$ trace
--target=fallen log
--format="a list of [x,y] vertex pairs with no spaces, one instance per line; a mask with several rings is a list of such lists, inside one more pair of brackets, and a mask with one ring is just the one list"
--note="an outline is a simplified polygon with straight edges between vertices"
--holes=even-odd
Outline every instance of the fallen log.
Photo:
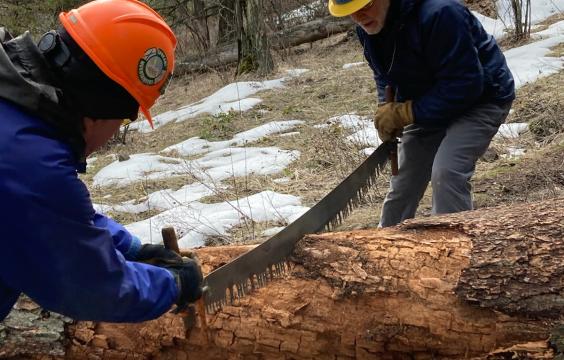
[[[345,32],[354,28],[353,22],[348,18],[324,17],[326,18],[317,19],[270,35],[269,40],[273,49],[285,49],[327,38],[333,35]],[[204,56],[194,56],[188,57],[177,63],[175,69],[175,74],[180,75],[200,71],[206,71],[211,68],[217,68],[232,65],[238,61],[237,43],[233,43],[213,50],[208,53]]]
[[[208,335],[197,326],[186,333],[180,316],[168,314],[157,320],[141,324],[123,325],[79,322],[66,327],[65,359],[272,359],[318,359],[475,358],[502,358],[509,352],[525,352],[532,358],[549,358],[554,355],[547,342],[553,329],[564,321],[564,198],[535,203],[501,207],[408,221],[399,227],[312,235],[299,242],[292,259],[292,267],[282,278],[276,279],[267,286],[208,317]],[[249,248],[222,247],[197,250],[206,272]],[[46,359],[45,354],[36,354],[28,358]]]

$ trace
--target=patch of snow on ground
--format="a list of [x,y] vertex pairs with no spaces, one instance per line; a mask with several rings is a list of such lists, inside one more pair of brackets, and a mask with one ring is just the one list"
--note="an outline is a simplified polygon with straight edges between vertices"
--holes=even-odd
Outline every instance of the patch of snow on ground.
[[[531,0],[531,12],[532,24],[536,24],[553,15],[564,11],[564,0]],[[512,17],[513,19],[511,4],[511,0],[497,0],[497,12],[504,23],[510,27],[513,22]]]
[[550,48],[564,42],[564,33],[557,31],[564,25],[560,22],[555,24],[539,34],[545,34],[549,35],[554,33],[558,34],[543,40],[538,41],[516,48],[511,49],[504,52],[509,67],[514,77],[516,87],[518,88],[526,83],[535,81],[539,78],[553,74],[561,70],[564,63],[564,58],[550,57],[545,56],[551,52]]
[[502,124],[499,129],[496,135],[495,134],[496,137],[511,138],[516,138],[520,136],[520,134],[528,130],[528,124],[526,123],[510,123],[508,124]]
[[280,184],[282,184],[288,183],[292,180],[291,179],[287,177],[282,177],[284,178],[279,178],[271,180],[275,183]]
[[288,76],[292,77],[296,77],[301,75],[305,73],[311,71],[308,69],[290,69],[286,71],[288,75]]
[[230,148],[218,150],[210,153],[192,162],[194,166],[193,173],[196,177],[204,181],[210,180],[219,181],[234,177],[240,177],[253,174],[262,175],[274,174],[282,171],[292,162],[299,158],[300,152],[296,150],[284,150],[274,147],[249,147],[247,148]]
[[564,35],[564,20],[562,20],[551,25],[546,29],[532,34],[533,37],[549,37],[553,36]]
[[353,63],[348,63],[343,65],[342,68],[345,69],[349,69],[355,67],[361,66],[367,64],[364,62],[357,62]]
[[556,73],[561,70],[564,62],[564,58],[546,57],[544,56],[551,52],[550,48],[564,41],[564,36],[557,36],[539,41],[523,46],[506,51],[505,55],[507,62],[515,80],[515,87],[519,88],[528,82],[532,82],[542,77]]
[[93,186],[107,186],[112,185],[119,186],[123,186],[135,181],[139,180],[164,178],[185,173],[186,169],[182,160],[148,153],[130,155],[130,159],[121,162],[115,161],[100,170],[93,178]]
[[294,20],[306,21],[310,19],[313,19],[315,15],[319,13],[320,8],[324,8],[326,5],[322,0],[319,0],[303,5],[298,8],[282,14],[281,18],[284,23]]
[[94,176],[93,181],[94,186],[124,186],[137,181],[146,180],[162,179],[177,175],[192,175],[204,182],[211,182],[220,181],[234,176],[238,177],[252,174],[263,175],[273,174],[281,171],[300,156],[300,152],[296,150],[284,150],[274,147],[251,147],[247,148],[229,148],[213,151],[198,159],[190,161],[186,161],[154,154],[142,154],[132,155],[129,160],[121,162],[114,162],[102,169]]
[[143,243],[161,243],[162,239],[160,231],[163,226],[174,226],[179,236],[179,244],[181,248],[190,248],[204,245],[204,241],[207,236],[225,236],[228,230],[234,226],[244,223],[245,216],[258,222],[271,221],[279,221],[290,223],[310,209],[302,206],[299,198],[292,195],[281,194],[270,191],[263,192],[233,201],[214,204],[206,204],[194,202],[186,206],[176,207],[145,220],[127,225],[126,227],[130,232],[139,236]]
[[143,212],[151,210],[157,210],[161,211],[170,209],[182,205],[186,205],[199,200],[204,197],[212,195],[218,191],[217,186],[212,184],[195,183],[184,186],[178,190],[174,191],[170,189],[160,190],[149,194],[145,200],[137,204],[132,201],[128,201],[117,205],[105,205],[97,204],[97,211],[105,212],[112,211],[137,214]]
[[300,132],[290,132],[286,133],[283,133],[278,136],[282,137],[288,137],[295,136],[300,134]]
[[180,143],[167,147],[161,151],[167,153],[173,151],[177,152],[180,156],[192,156],[222,149],[232,146],[240,146],[252,142],[257,141],[271,135],[284,132],[290,130],[299,125],[304,124],[304,121],[296,120],[291,120],[287,121],[273,121],[243,132],[236,134],[231,140],[219,141],[208,141],[198,137],[194,137]]
[[[199,101],[180,108],[176,110],[168,111],[153,117],[154,128],[157,128],[172,121],[181,122],[204,113],[208,113],[214,115],[225,112],[232,111],[247,111],[258,104],[263,100],[255,98],[248,97],[260,91],[284,87],[283,82],[289,78],[286,77],[277,79],[264,81],[254,81],[238,82],[232,83],[222,88],[211,95]],[[150,125],[145,121],[138,121],[133,123],[128,127],[132,130],[137,130],[141,132],[147,132],[151,131]],[[309,71],[306,69],[293,69],[287,71],[289,77],[294,77]]]
[[354,114],[347,114],[339,116],[333,117],[329,119],[323,124],[315,125],[314,128],[324,128],[336,125],[355,132],[347,137],[347,140],[362,146],[377,146],[382,143],[382,142],[378,136],[377,131],[374,126],[374,123],[371,117],[361,116]]
[[526,151],[525,149],[512,146],[511,147],[507,147],[508,156],[513,158],[522,156],[524,155]]
[[98,158],[94,156],[95,157],[90,157],[86,159],[87,166],[92,166],[92,164],[96,162]]

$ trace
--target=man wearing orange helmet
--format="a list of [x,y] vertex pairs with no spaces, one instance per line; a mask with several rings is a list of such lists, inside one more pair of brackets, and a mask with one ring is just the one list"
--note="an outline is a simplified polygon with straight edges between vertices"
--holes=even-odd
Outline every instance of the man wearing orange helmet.
[[395,100],[378,107],[375,117],[375,125],[382,141],[390,141],[402,135],[399,147],[399,174],[392,177],[389,191],[385,199],[380,220],[380,226],[390,226],[413,217],[430,181],[433,191],[432,214],[449,213],[472,209],[472,201],[470,179],[474,172],[476,161],[484,153],[496,132],[507,116],[515,95],[513,78],[502,53],[493,37],[486,32],[475,16],[457,0],[329,0],[329,10],[333,16],[350,16],[357,25],[357,34],[364,49],[364,55],[373,71],[380,102],[385,103],[385,88],[394,89]]
[[6,316],[21,293],[25,293],[43,307],[77,319],[116,322],[135,322],[157,318],[175,304],[183,306],[201,297],[202,274],[196,261],[182,258],[160,245],[144,245],[121,225],[94,211],[88,191],[76,174],[85,170],[85,158],[111,138],[125,118],[135,120],[140,109],[150,121],[149,109],[164,91],[174,68],[175,36],[163,19],[147,5],[135,0],[97,0],[58,16],[63,27],[45,34],[36,46],[28,33],[14,39],[0,28],[0,199],[0,226],[3,230],[0,258],[0,320]]

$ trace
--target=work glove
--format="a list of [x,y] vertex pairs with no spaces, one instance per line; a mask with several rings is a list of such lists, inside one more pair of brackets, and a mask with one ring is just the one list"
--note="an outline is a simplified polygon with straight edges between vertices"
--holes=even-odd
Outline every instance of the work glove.
[[134,261],[146,263],[159,266],[159,265],[174,264],[180,264],[184,261],[181,256],[175,252],[166,248],[162,245],[144,244],[138,251]]
[[412,101],[407,101],[405,102],[389,102],[378,108],[374,120],[378,135],[383,142],[390,141],[402,135],[403,129],[406,126],[413,123],[414,121],[412,109]]
[[196,302],[202,296],[203,292],[202,288],[203,282],[203,277],[200,266],[198,261],[194,259],[184,257],[182,259],[182,263],[164,265],[163,267],[172,273],[176,280],[178,291],[178,296],[176,302],[179,310],[184,309],[188,304]]

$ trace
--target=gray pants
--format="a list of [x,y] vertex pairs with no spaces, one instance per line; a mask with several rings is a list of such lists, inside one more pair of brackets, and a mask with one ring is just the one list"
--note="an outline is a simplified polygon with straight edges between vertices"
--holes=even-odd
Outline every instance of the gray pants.
[[406,219],[414,217],[419,203],[430,181],[432,185],[432,214],[451,213],[473,209],[470,179],[474,172],[477,160],[487,149],[498,128],[505,121],[512,103],[502,105],[492,104],[479,104],[451,122],[446,128],[431,128],[412,125],[405,128],[398,151],[399,161],[399,174],[391,178],[389,191],[384,202],[380,222],[381,227],[392,226]]

